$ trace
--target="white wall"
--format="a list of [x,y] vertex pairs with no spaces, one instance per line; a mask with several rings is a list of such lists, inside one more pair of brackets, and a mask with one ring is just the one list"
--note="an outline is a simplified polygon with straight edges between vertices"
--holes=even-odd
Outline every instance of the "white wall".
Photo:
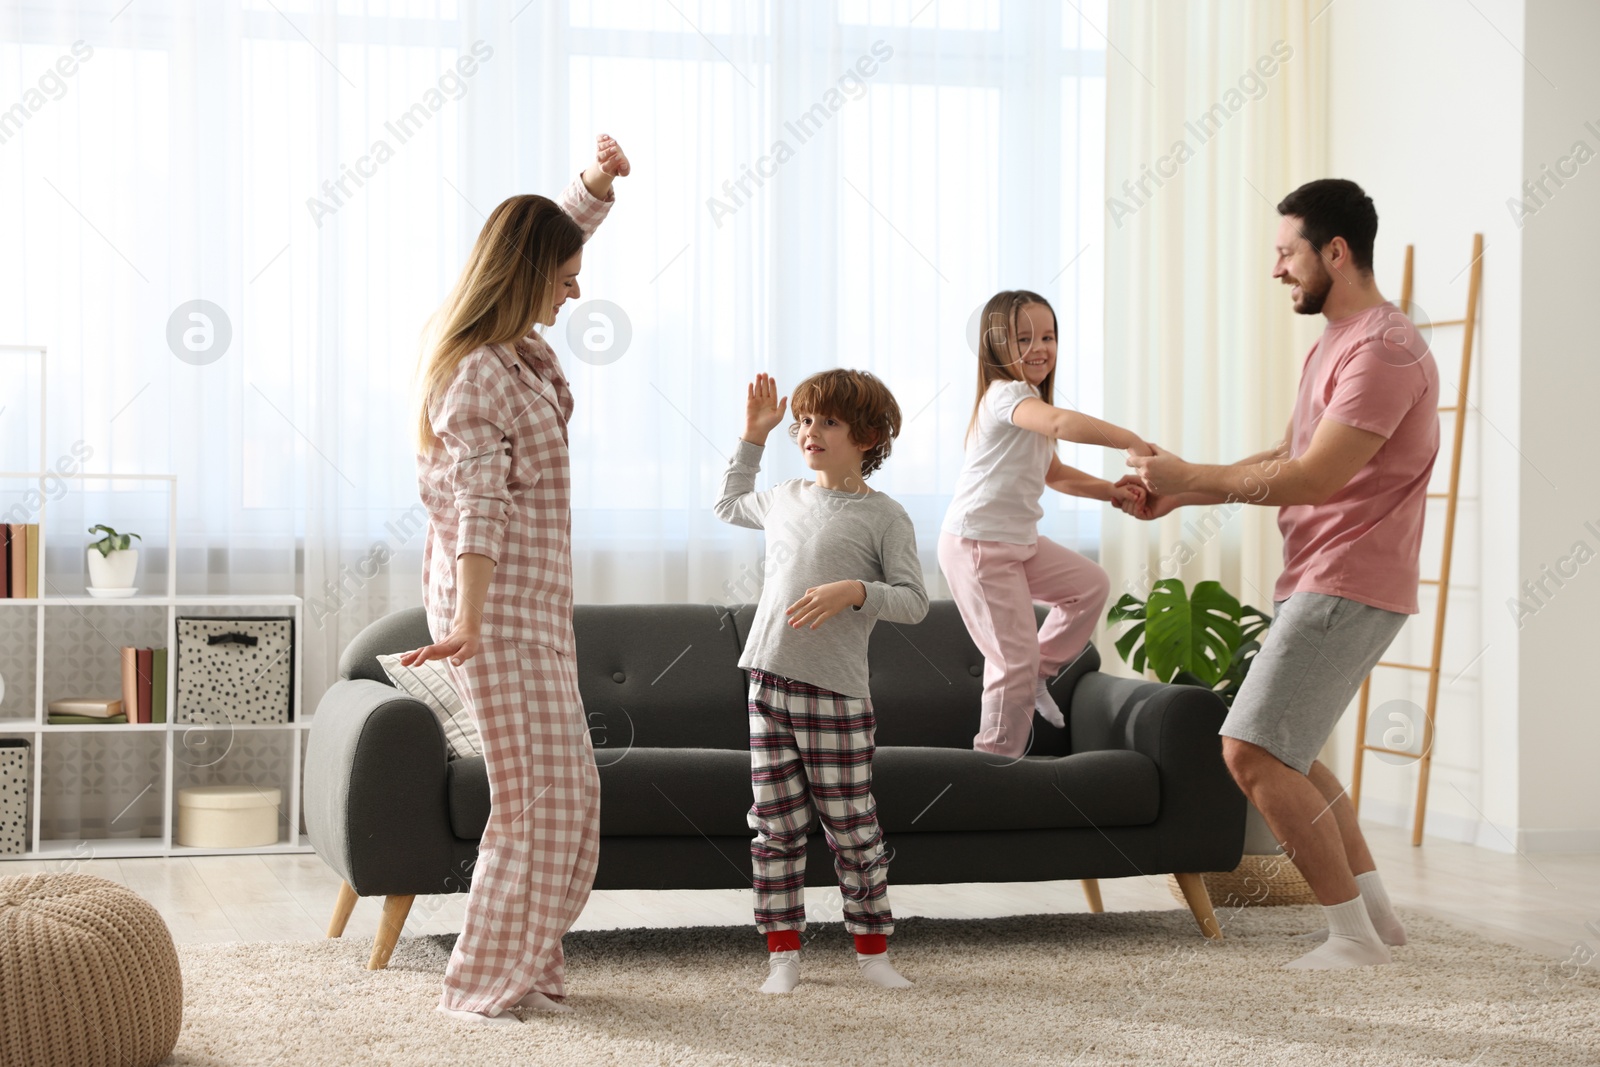
[[[1381,218],[1375,265],[1381,289],[1396,298],[1404,244],[1416,245],[1416,303],[1434,319],[1460,318],[1465,306],[1471,233],[1485,234],[1480,334],[1474,361],[1466,442],[1427,831],[1500,849],[1600,849],[1600,775],[1582,765],[1600,748],[1596,699],[1581,670],[1600,633],[1600,561],[1579,570],[1521,629],[1508,605],[1543,564],[1555,566],[1582,537],[1600,553],[1600,534],[1584,531],[1586,519],[1600,528],[1600,493],[1592,461],[1600,451],[1600,421],[1581,407],[1600,392],[1600,372],[1583,318],[1596,304],[1595,238],[1600,236],[1600,158],[1583,167],[1533,215],[1516,219],[1506,202],[1523,196],[1522,182],[1567,155],[1580,137],[1600,153],[1600,132],[1584,129],[1586,119],[1600,127],[1600,73],[1581,62],[1580,45],[1600,38],[1600,6],[1574,0],[1453,0],[1344,0],[1328,10],[1331,64],[1330,174],[1358,180],[1374,198]],[[1364,818],[1409,824],[1417,767],[1397,766],[1368,754],[1362,794]],[[1424,590],[1422,616],[1410,623],[1388,658],[1425,663],[1431,651],[1433,594]],[[1462,342],[1460,327],[1440,327],[1431,336],[1449,404],[1454,400]],[[1422,677],[1381,670],[1374,677],[1374,706],[1393,698],[1425,703]],[[1423,574],[1436,573],[1444,515],[1442,504],[1430,504]],[[1330,748],[1342,777],[1350,771],[1354,713],[1342,723]],[[1444,489],[1453,417],[1447,414],[1435,489]]]
[[1521,530],[1518,558],[1522,579],[1540,580],[1547,565],[1563,584],[1545,580],[1548,596],[1521,628],[1519,676],[1519,811],[1525,849],[1600,849],[1600,696],[1588,674],[1600,645],[1600,422],[1594,407],[1600,395],[1600,361],[1595,338],[1600,326],[1600,246],[1600,71],[1592,52],[1600,37],[1600,6],[1588,0],[1529,0],[1526,6],[1524,142],[1521,157],[1524,181],[1542,182],[1541,204],[1522,220],[1521,449],[1541,473],[1523,477],[1519,494]]

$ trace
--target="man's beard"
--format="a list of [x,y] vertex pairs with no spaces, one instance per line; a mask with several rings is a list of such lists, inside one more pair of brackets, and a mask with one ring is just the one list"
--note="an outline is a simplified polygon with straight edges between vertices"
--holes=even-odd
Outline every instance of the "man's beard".
[[1298,282],[1301,289],[1300,299],[1292,305],[1296,313],[1304,315],[1315,315],[1321,312],[1332,287],[1332,278],[1328,271],[1318,261],[1319,277],[1315,279],[1303,279]]

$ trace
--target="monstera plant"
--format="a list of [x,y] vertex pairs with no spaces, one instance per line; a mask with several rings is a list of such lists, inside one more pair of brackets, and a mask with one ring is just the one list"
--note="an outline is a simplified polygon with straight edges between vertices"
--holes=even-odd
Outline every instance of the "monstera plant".
[[1202,686],[1217,692],[1230,707],[1272,620],[1259,609],[1242,604],[1216,581],[1201,581],[1190,593],[1179,578],[1156,580],[1146,601],[1125,593],[1108,611],[1108,624],[1132,623],[1114,643],[1119,654],[1136,672],[1153,671],[1162,682]]

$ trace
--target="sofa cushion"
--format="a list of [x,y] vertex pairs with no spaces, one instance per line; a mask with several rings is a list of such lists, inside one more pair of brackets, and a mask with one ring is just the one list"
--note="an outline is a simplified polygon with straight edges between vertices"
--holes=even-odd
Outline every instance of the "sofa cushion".
[[[634,748],[616,755],[596,750],[602,780],[601,833],[607,836],[692,836],[702,832],[708,836],[746,835],[750,832],[744,817],[752,802],[749,753],[724,749],[668,749]],[[449,790],[452,830],[457,837],[472,840],[482,837],[490,806],[485,764],[481,757],[456,760],[449,764]]]
[[971,750],[912,747],[879,747],[874,760],[874,790],[884,832],[989,831],[1137,826],[1155,822],[1160,806],[1159,776],[1155,763],[1141,753],[1123,750],[1106,750],[1061,757],[1026,757],[1018,761]]
[[[1148,825],[1157,818],[1160,800],[1157,770],[1151,759],[1133,751],[1109,750],[1062,757],[1028,757],[1016,762],[972,750],[893,747],[877,749],[873,791],[884,832],[989,831]],[[615,757],[596,751],[602,780],[601,831],[604,836],[743,836],[751,833],[745,818],[752,802],[749,753],[720,749],[635,749]],[[449,773],[452,827],[458,838],[480,838],[488,817],[489,795],[482,758],[452,761]]]

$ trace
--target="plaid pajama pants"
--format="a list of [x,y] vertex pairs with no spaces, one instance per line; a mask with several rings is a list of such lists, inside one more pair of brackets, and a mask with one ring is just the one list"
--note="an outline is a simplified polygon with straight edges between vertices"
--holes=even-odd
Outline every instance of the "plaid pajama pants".
[[490,792],[491,811],[480,845],[462,930],[447,966],[441,1003],[446,1008],[486,1013],[506,1008],[533,990],[553,996],[564,995],[564,958],[561,939],[583,910],[592,886],[598,861],[600,784],[572,658],[543,645],[486,637],[475,656],[451,671],[480,732]]
[[752,843],[756,923],[760,932],[805,929],[804,887],[807,833],[814,814],[819,818],[831,850],[842,895],[846,930],[853,934],[892,934],[894,925],[887,895],[887,857],[871,791],[875,722],[870,699],[849,697],[758,670],[750,671],[749,707],[754,802],[746,821],[758,833]]

